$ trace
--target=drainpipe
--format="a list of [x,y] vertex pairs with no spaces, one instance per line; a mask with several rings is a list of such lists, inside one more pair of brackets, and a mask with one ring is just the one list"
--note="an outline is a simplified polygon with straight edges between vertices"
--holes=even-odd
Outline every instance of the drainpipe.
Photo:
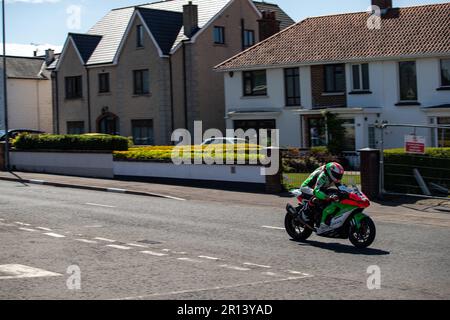
[[58,72],[56,71],[55,70],[53,76],[54,78],[55,84],[54,92],[55,90],[54,105],[54,116],[53,114],[54,122],[54,133],[58,134],[60,133],[59,126],[59,91]]
[[170,55],[169,58],[169,68],[170,76],[169,74],[170,84],[170,100],[171,118],[171,129],[172,133],[175,129],[174,118],[174,104],[173,85],[173,78],[172,71],[173,73],[172,59],[172,55]]
[[188,129],[188,110],[187,91],[187,77],[186,58],[186,47],[184,39],[182,42],[183,52],[183,72],[184,100],[184,109],[185,125],[185,129],[189,130]]
[[90,92],[90,73],[88,68],[86,68],[87,72],[87,96],[88,114],[88,132],[91,133],[92,126],[91,125],[91,109]]

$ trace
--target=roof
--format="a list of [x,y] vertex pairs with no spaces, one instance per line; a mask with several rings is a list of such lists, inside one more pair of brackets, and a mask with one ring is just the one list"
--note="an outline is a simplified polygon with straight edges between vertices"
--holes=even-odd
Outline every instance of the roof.
[[102,36],[95,35],[83,34],[70,33],[69,36],[73,39],[74,43],[78,50],[84,63],[87,63],[92,54],[101,40]]
[[[45,59],[41,58],[33,57],[28,57],[6,56],[6,61],[7,77],[10,78],[22,79],[43,80],[50,80],[50,73],[46,70]],[[3,55],[0,59],[0,69],[3,65]]]
[[265,11],[274,11],[276,14],[276,18],[281,22],[280,25],[280,29],[282,30],[294,24],[295,22],[292,18],[288,16],[286,12],[284,11],[276,4],[265,2],[253,1],[258,10],[262,12]]
[[155,39],[163,53],[163,54],[167,55],[169,54],[174,43],[178,36],[181,29],[183,25],[183,14],[179,12],[168,11],[151,9],[139,8],[139,11],[144,21],[150,30]]
[[450,55],[450,3],[391,9],[383,19],[381,28],[372,30],[367,27],[368,13],[364,12],[326,16],[306,19],[286,29],[266,40],[220,64],[216,69],[223,71],[282,65],[309,64],[316,64],[371,59],[408,56],[441,55]]

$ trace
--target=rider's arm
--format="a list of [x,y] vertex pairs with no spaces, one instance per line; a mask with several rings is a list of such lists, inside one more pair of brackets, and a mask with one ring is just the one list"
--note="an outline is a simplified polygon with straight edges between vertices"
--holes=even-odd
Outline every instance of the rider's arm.
[[319,175],[319,176],[313,192],[314,196],[320,200],[326,200],[328,197],[326,193],[321,190],[327,189],[326,188],[326,187],[328,184],[328,178],[324,172]]

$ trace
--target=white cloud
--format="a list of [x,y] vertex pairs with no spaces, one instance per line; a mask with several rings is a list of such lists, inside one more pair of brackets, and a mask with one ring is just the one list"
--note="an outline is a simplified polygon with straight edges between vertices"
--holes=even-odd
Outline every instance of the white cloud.
[[6,0],[7,3],[30,3],[34,4],[49,3],[56,3],[61,1],[59,0]]
[[[42,44],[36,45],[26,44],[6,43],[6,54],[14,56],[27,56],[31,57],[34,55],[34,51],[38,49],[37,55],[45,55],[45,50],[50,49],[54,49],[56,53],[60,53],[62,50],[62,46],[55,45],[49,44]],[[0,54],[3,54],[2,44],[0,42]]]

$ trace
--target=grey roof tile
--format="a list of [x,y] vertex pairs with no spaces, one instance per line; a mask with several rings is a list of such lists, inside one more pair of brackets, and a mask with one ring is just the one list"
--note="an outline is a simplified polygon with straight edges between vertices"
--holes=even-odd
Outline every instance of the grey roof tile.
[[[6,56],[6,62],[7,74],[8,78],[29,79],[42,80],[46,80],[50,78],[49,73],[45,68],[45,59],[41,58],[31,57],[22,57]],[[3,57],[0,57],[0,65],[3,66]]]

